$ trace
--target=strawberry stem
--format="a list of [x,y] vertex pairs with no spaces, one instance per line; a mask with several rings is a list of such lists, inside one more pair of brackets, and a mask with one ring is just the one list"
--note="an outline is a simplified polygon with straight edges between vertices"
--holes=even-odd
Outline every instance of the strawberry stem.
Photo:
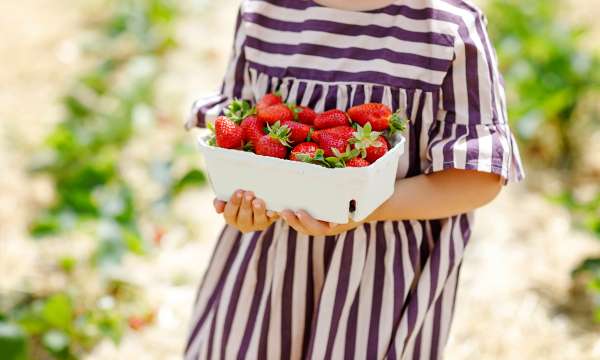
[[249,102],[245,100],[235,99],[227,106],[224,112],[225,116],[226,116],[231,120],[238,124],[247,117],[256,114],[256,108],[251,106]]
[[399,110],[390,116],[389,124],[389,136],[393,136],[396,132],[401,132],[405,130],[406,129],[407,119],[406,115],[401,111]]
[[367,123],[364,127],[357,125],[357,130],[358,131],[354,132],[354,137],[349,140],[349,143],[353,144],[355,149],[359,151],[360,155],[364,158],[366,157],[366,149],[370,147],[380,147],[384,145],[376,139],[380,137],[382,133],[377,131],[372,131],[371,123]]
[[287,147],[291,147],[289,141],[290,129],[284,125],[282,126],[278,120],[276,123],[271,126],[267,124],[267,131],[269,136],[274,139],[279,141],[283,145]]

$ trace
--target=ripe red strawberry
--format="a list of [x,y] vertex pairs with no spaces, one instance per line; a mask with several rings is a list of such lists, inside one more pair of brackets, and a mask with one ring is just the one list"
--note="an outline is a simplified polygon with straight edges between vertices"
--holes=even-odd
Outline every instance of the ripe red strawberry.
[[304,161],[309,160],[314,158],[316,153],[319,149],[319,147],[316,143],[310,142],[304,142],[295,146],[291,151],[289,159],[295,161]]
[[350,126],[339,126],[334,128],[319,130],[315,131],[310,137],[317,143],[320,136],[324,131],[331,134],[342,138],[348,140],[354,136],[355,129]]
[[287,126],[290,130],[290,134],[289,138],[290,142],[294,143],[298,143],[306,141],[311,131],[311,127],[307,125],[294,121],[282,121],[280,125]]
[[216,143],[218,147],[230,149],[238,149],[242,147],[243,137],[243,132],[242,128],[233,121],[225,116],[220,116],[216,118],[214,125],[214,131]]
[[372,131],[371,124],[367,123],[364,128],[359,125],[354,137],[349,142],[353,144],[355,149],[359,151],[362,158],[365,158],[369,163],[373,163],[387,152],[389,148],[389,144],[385,138],[381,136],[381,132]]
[[346,161],[346,166],[349,167],[365,167],[370,165],[370,163],[366,160],[360,157],[356,157]]
[[314,121],[317,116],[317,115],[314,110],[308,107],[300,106],[296,106],[294,110],[296,114],[297,121],[304,124],[310,125],[314,125]]
[[256,107],[257,111],[260,111],[270,106],[283,103],[282,102],[282,97],[277,93],[267,93],[257,102]]
[[286,158],[289,145],[288,140],[290,131],[288,127],[282,126],[277,122],[272,126],[268,126],[268,133],[260,138],[256,144],[255,149],[256,154],[266,156],[274,157],[283,159]]
[[294,121],[294,114],[288,106],[284,104],[275,104],[262,109],[258,109],[258,117],[260,120],[272,125],[278,121]]
[[367,104],[358,105],[350,108],[347,113],[351,120],[364,127],[367,123],[371,124],[373,130],[378,131],[390,130],[390,133],[404,130],[405,125],[404,122],[404,118],[399,111],[395,113],[392,113],[391,109],[384,104],[376,103],[365,103]]
[[349,125],[349,120],[347,115],[342,111],[337,109],[333,109],[319,114],[317,116],[314,120],[314,124],[317,129],[325,129],[340,126]]
[[249,116],[244,119],[240,125],[243,131],[243,140],[252,144],[252,146],[255,146],[259,139],[264,135],[264,131],[265,123],[257,118],[256,116]]
[[379,136],[377,140],[377,144],[370,146],[366,148],[366,160],[370,163],[374,162],[383,156],[387,153],[389,149],[389,145],[387,141],[383,136]]
[[323,149],[325,157],[332,157],[336,156],[334,150],[335,149],[341,153],[345,151],[349,143],[348,140],[334,133],[325,131],[321,131],[318,135],[316,139],[312,138]]

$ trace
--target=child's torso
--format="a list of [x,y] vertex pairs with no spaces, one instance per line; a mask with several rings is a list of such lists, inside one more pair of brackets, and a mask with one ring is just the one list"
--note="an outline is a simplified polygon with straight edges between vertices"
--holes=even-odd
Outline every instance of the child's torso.
[[436,117],[440,96],[440,88],[453,60],[454,29],[451,22],[432,20],[436,12],[424,5],[431,0],[412,0],[408,2],[420,3],[421,9],[394,4],[372,12],[358,12],[328,8],[309,1],[273,0],[246,0],[242,5],[242,24],[245,36],[240,42],[247,64],[243,70],[250,86],[244,90],[244,98],[258,99],[267,92],[279,91],[287,102],[313,107],[317,111],[339,108],[344,110],[353,105],[368,102],[381,102],[391,107],[394,111],[399,109],[405,112],[410,121],[407,137],[407,155],[400,161],[398,174],[400,178],[421,174],[429,166],[427,152],[428,133]]

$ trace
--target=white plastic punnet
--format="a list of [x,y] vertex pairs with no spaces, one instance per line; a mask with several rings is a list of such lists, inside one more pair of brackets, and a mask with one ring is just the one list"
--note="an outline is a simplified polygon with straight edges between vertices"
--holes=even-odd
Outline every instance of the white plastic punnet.
[[236,190],[241,189],[254,192],[257,197],[265,201],[269,210],[280,211],[285,209],[306,211],[316,219],[341,224],[346,223],[350,220],[359,221],[363,220],[392,195],[400,156],[404,151],[405,138],[398,136],[395,145],[382,157],[368,167],[356,168],[327,168],[317,165],[262,156],[248,152],[218,148],[207,144],[208,135],[204,134],[199,137],[199,145],[204,157],[209,180],[218,200],[227,201]]

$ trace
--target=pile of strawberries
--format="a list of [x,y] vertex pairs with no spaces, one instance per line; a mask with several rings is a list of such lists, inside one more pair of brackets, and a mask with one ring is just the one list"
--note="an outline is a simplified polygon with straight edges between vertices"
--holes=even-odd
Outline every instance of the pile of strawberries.
[[405,120],[399,112],[394,113],[385,105],[378,103],[368,103],[352,107],[346,112],[336,109],[326,111],[318,114],[310,108],[283,103],[281,96],[276,93],[269,93],[262,97],[254,108],[245,100],[234,100],[226,110],[224,116],[220,116],[209,127],[214,134],[208,143],[222,148],[252,151],[259,155],[312,163],[331,168],[368,166],[384,155],[390,148],[390,140],[395,132],[404,130]]

